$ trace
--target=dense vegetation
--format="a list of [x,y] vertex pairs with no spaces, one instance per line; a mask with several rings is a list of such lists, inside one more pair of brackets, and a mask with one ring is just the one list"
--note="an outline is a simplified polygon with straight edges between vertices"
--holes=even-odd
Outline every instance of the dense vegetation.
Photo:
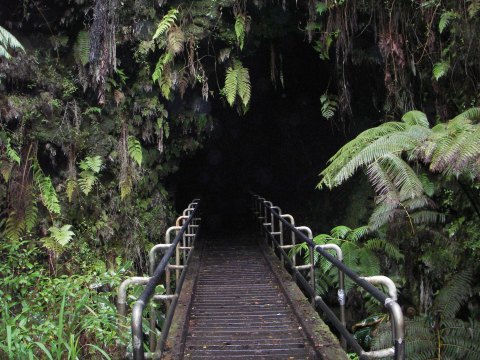
[[[421,358],[474,358],[479,350],[479,252],[480,84],[480,0],[410,0],[406,1],[328,0],[284,1],[200,0],[192,1],[100,0],[26,0],[4,4],[0,10],[0,259],[0,358],[118,358],[127,333],[119,333],[115,326],[114,292],[124,274],[147,272],[145,250],[159,239],[174,216],[175,188],[166,188],[167,179],[178,170],[182,160],[199,150],[220,120],[214,118],[212,108],[230,108],[241,116],[255,111],[254,67],[256,59],[267,56],[272,91],[283,92],[298,70],[287,68],[283,59],[298,49],[285,44],[289,36],[304,41],[296,46],[313,48],[318,56],[318,68],[308,69],[313,74],[325,67],[329,69],[319,87],[318,112],[310,121],[325,121],[350,140],[327,164],[314,164],[321,171],[319,188],[332,188],[346,183],[359,188],[368,180],[373,186],[374,198],[359,199],[361,207],[371,209],[368,221],[357,228],[360,217],[347,219],[346,224],[316,238],[318,242],[335,241],[348,249],[348,263],[363,274],[384,272],[394,278],[400,289],[405,312],[411,317],[409,351]],[[388,336],[384,316],[378,316],[361,328],[376,336],[375,347]],[[353,288],[349,295],[351,309],[366,318],[376,311],[373,305],[359,312],[358,292]],[[322,263],[325,273],[318,288],[327,294],[335,284],[335,273]],[[358,136],[349,130],[366,129]],[[359,120],[374,114],[368,123]],[[361,319],[352,317],[350,326]]]

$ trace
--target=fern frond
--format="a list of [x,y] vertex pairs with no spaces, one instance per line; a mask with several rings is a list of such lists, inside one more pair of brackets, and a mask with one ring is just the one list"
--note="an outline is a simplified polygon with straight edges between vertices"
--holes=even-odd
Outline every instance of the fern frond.
[[440,34],[441,33],[450,25],[453,20],[459,17],[459,14],[453,11],[446,11],[440,16],[440,20],[438,26]]
[[470,0],[470,3],[467,9],[468,14],[471,19],[473,19],[480,11],[480,0]]
[[167,13],[162,19],[157,27],[156,31],[152,39],[154,40],[160,36],[166,33],[172,26],[177,19],[177,16],[179,12],[177,9],[173,8],[174,9],[170,9]]
[[84,66],[89,62],[90,46],[90,37],[88,32],[82,29],[78,34],[75,42],[73,50],[74,50],[74,55],[76,62]]
[[8,217],[5,223],[5,227],[3,232],[3,236],[7,239],[14,242],[18,242],[25,231],[25,221],[17,216],[17,214],[15,211],[11,211],[8,213]]
[[10,161],[14,162],[18,165],[20,164],[21,160],[21,159],[18,153],[12,147],[10,141],[10,139],[7,139],[6,146],[6,153],[7,157]]
[[40,197],[43,204],[48,210],[51,213],[60,214],[61,210],[59,200],[51,179],[49,176],[45,176],[38,163],[34,162],[32,166],[34,177],[34,181],[38,188],[40,192]]
[[438,81],[441,78],[447,75],[448,72],[450,68],[450,63],[446,61],[442,61],[434,64],[432,73],[434,78]]
[[230,106],[233,106],[237,94],[238,82],[238,73],[234,68],[230,67],[229,67],[226,72],[225,84],[224,89],[225,95]]
[[445,222],[445,215],[436,211],[428,210],[422,210],[410,214],[410,217],[414,224],[428,224],[441,223]]
[[152,81],[155,82],[159,81],[163,76],[164,69],[167,64],[173,60],[174,54],[170,52],[166,52],[161,56],[157,62],[155,69],[152,75]]
[[13,164],[13,163],[6,161],[0,161],[0,173],[2,176],[5,182],[8,182],[10,178],[11,173],[14,165]]
[[403,115],[402,120],[405,123],[412,126],[414,125],[418,125],[427,128],[429,127],[429,123],[426,114],[420,111],[416,110],[412,110]]
[[[78,180],[78,184],[82,192],[86,195],[88,195],[91,191],[97,180],[97,176],[91,171],[87,170],[85,170],[80,173],[80,177]],[[74,186],[75,182],[75,180],[71,181],[66,185],[71,184],[70,186]],[[67,191],[69,191],[68,187],[67,186]],[[69,201],[71,197],[69,195]],[[72,193],[73,195],[73,190]]]
[[80,170],[81,169],[85,171],[90,171],[94,173],[96,173],[100,172],[103,162],[101,156],[96,155],[98,156],[88,157],[88,156],[79,163]]
[[71,229],[72,225],[65,225],[60,228],[53,226],[48,229],[50,231],[51,235],[51,236],[56,242],[62,246],[66,246],[72,239],[75,234],[74,233]]
[[372,251],[380,251],[384,253],[389,257],[395,260],[395,261],[399,261],[404,259],[404,255],[403,255],[398,247],[390,242],[384,239],[374,238],[375,239],[370,239],[365,243],[364,247]]
[[238,43],[241,50],[243,50],[246,31],[246,16],[241,14],[236,16],[235,23],[234,27],[237,40]]
[[240,66],[238,66],[238,94],[244,106],[247,107],[250,101],[251,93],[251,88],[249,72],[247,68],[244,68],[240,63]]
[[225,83],[223,90],[229,104],[232,106],[235,102],[237,95],[240,99],[243,105],[247,107],[249,103],[251,95],[251,87],[249,73],[248,69],[244,67],[240,61],[235,60],[233,66],[228,68],[226,72]]
[[75,179],[69,178],[67,181],[66,186],[66,190],[68,201],[71,202],[73,198],[73,195],[77,186],[77,182]]
[[348,233],[350,233],[352,229],[346,226],[340,225],[341,226],[334,227],[330,232],[331,235],[335,238],[344,239],[346,238]]
[[143,159],[142,148],[140,142],[134,137],[133,136],[129,136],[127,140],[128,152],[132,159],[140,166],[142,165],[142,157]]
[[383,166],[384,164],[386,171],[399,193],[401,202],[409,198],[414,198],[423,195],[423,185],[415,172],[405,161],[395,154],[386,154],[380,161]]
[[24,215],[25,229],[28,232],[32,231],[35,226],[37,225],[38,215],[38,208],[35,199],[27,204]]
[[185,36],[183,32],[180,27],[174,26],[173,26],[169,32],[168,34],[167,41],[167,51],[172,53],[173,54],[177,54],[183,51],[184,48]]
[[3,57],[7,59],[11,58],[11,56],[7,49],[10,48],[16,50],[25,51],[24,48],[21,43],[17,40],[15,36],[11,34],[11,33],[1,26],[0,27],[0,57]]
[[435,311],[440,312],[443,318],[454,318],[461,306],[467,299],[471,292],[471,286],[473,279],[473,272],[472,268],[468,268],[454,275],[447,284],[440,291],[435,300],[434,307]]
[[321,113],[324,118],[328,120],[332,118],[334,116],[338,109],[338,99],[337,97],[333,95],[329,95],[325,93],[320,97],[321,107]]
[[365,238],[371,231],[371,229],[367,226],[362,226],[351,230],[348,234],[347,236],[347,240],[354,242],[358,242],[361,239]]

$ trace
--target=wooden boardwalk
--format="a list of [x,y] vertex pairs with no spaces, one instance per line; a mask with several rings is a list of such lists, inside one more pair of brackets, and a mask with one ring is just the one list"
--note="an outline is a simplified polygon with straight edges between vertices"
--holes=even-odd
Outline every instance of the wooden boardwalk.
[[299,359],[347,359],[346,355],[339,346],[337,341],[316,314],[293,283],[285,284],[289,278],[272,255],[256,241],[246,238],[210,239],[203,242],[202,249],[192,262],[177,309],[168,344],[165,359],[212,359],[216,360],[239,359],[251,360],[266,359],[290,360]]

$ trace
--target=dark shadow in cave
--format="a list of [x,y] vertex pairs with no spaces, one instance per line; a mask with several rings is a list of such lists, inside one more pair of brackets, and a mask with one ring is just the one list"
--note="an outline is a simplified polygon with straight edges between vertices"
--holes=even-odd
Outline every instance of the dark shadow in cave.
[[315,189],[319,179],[318,173],[325,167],[328,159],[345,143],[346,136],[340,129],[321,117],[319,98],[328,86],[330,64],[319,59],[318,54],[298,35],[292,35],[283,41],[282,46],[285,89],[278,82],[276,90],[270,79],[270,49],[267,43],[245,65],[249,68],[252,81],[252,103],[246,116],[239,116],[234,109],[227,108],[220,100],[212,101],[212,115],[218,120],[210,138],[199,152],[191,158],[182,161],[179,171],[169,178],[167,186],[175,193],[177,210],[182,210],[194,196],[202,198],[203,218],[202,224],[207,231],[237,232],[251,229],[249,209],[250,204],[249,191],[253,191],[271,200],[285,211],[305,218],[312,212],[311,203],[330,204],[341,207],[341,201],[331,200],[325,202],[325,196],[332,196]]

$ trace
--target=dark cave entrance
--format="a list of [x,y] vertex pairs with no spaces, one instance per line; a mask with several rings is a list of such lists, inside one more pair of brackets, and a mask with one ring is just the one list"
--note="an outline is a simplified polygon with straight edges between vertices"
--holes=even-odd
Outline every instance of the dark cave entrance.
[[321,114],[320,97],[329,85],[330,72],[333,68],[332,62],[321,61],[318,55],[302,36],[297,33],[283,39],[282,45],[284,80],[285,87],[277,86],[276,90],[270,79],[270,48],[268,44],[260,47],[256,54],[244,62],[249,69],[252,82],[252,98],[250,108],[246,115],[241,116],[217,99],[212,101],[212,114],[217,120],[213,132],[200,151],[193,156],[182,161],[178,172],[169,178],[167,186],[175,196],[176,211],[181,211],[193,197],[201,197],[205,226],[210,229],[239,231],[248,224],[250,201],[248,192],[253,191],[267,198],[287,212],[298,215],[301,220],[312,216],[320,208],[328,218],[320,226],[326,229],[335,224],[335,213],[342,212],[345,193],[322,191],[314,189],[319,181],[318,175],[332,155],[349,139],[361,129],[372,125],[372,119],[377,120],[377,116],[372,116],[372,108],[365,81],[371,74],[352,74],[353,83],[358,85],[359,113],[363,113],[352,123],[345,125],[324,119]]

